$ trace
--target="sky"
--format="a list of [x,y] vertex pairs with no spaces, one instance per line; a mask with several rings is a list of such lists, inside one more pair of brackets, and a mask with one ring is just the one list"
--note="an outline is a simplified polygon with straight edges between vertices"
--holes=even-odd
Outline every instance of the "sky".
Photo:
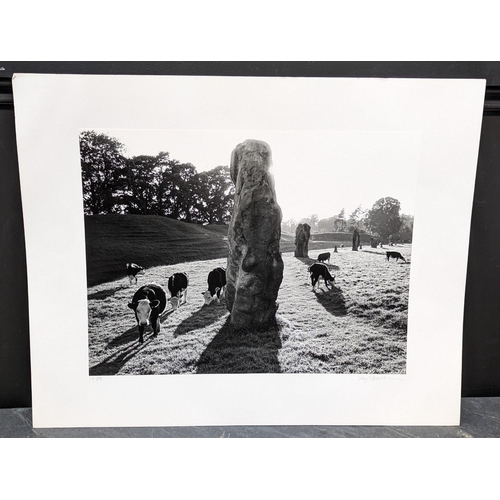
[[155,155],[162,151],[169,152],[171,158],[184,163],[192,163],[198,171],[208,170],[221,165],[229,165],[232,150],[240,143],[248,139],[258,139],[268,143],[272,152],[272,171],[274,176],[278,203],[282,209],[284,221],[291,219],[298,220],[316,213],[320,219],[336,215],[344,208],[347,217],[360,205],[365,209],[370,209],[378,199],[389,196],[400,200],[402,213],[414,215],[418,166],[420,158],[420,134],[416,132],[332,131],[177,130],[116,130],[97,130],[118,139],[125,146],[126,156]]

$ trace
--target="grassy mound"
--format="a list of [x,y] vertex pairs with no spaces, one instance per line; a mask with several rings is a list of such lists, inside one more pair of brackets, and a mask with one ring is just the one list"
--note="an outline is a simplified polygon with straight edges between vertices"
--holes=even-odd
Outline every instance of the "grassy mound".
[[[212,225],[204,226],[159,216],[109,214],[111,215],[85,216],[85,225],[87,270],[87,285],[92,286],[124,277],[126,263],[133,262],[145,268],[196,261],[202,261],[227,257],[227,225]],[[281,252],[290,252],[294,250],[295,234],[282,232]],[[325,247],[324,241],[315,234],[314,239],[309,242],[310,255],[315,258],[317,250]],[[347,235],[342,233],[346,247],[350,244]],[[340,240],[334,242],[340,244]]]
[[227,256],[227,226],[205,226],[183,222],[165,217],[154,216],[110,214],[112,215],[86,216],[85,222],[87,272],[87,285],[92,286],[125,276],[125,267],[127,262],[134,262],[146,268],[155,266],[176,264],[182,262],[205,260]]

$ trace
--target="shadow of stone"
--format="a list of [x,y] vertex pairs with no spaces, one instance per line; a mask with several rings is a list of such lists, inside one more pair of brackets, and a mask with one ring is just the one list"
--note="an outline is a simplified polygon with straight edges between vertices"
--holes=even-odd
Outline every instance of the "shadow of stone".
[[178,325],[173,334],[174,338],[200,328],[202,328],[215,322],[228,313],[225,304],[211,304],[207,305],[204,305],[190,316],[184,320]]
[[229,325],[229,318],[209,344],[197,362],[197,373],[203,374],[240,373],[280,373],[281,369],[279,364],[278,353],[282,345],[280,335],[279,326],[275,325],[265,330],[235,330]]
[[[313,264],[318,262],[314,259],[308,257],[306,258],[299,257],[295,257],[296,259],[302,261],[308,268]],[[337,271],[340,269],[339,266],[326,262],[322,262],[322,264],[325,264],[329,270]]]
[[316,296],[317,301],[331,314],[335,316],[343,316],[347,315],[347,310],[343,293],[341,289],[333,285],[333,288],[328,291],[314,292]]
[[123,286],[117,286],[110,288],[100,291],[92,293],[87,296],[88,300],[102,300],[107,298],[115,294],[115,293],[123,288]]
[[309,257],[294,257],[298,260],[302,262],[306,265],[309,266],[316,262],[316,260]]

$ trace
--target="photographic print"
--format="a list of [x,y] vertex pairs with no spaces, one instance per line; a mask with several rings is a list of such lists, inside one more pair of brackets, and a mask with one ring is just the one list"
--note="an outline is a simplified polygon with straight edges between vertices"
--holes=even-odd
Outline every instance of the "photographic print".
[[86,246],[89,328],[89,375],[133,375],[253,373],[405,374],[406,366],[408,307],[416,180],[420,155],[419,133],[232,131],[85,130],[79,133]]
[[16,127],[27,258],[34,427],[253,425],[457,425],[460,415],[461,345],[470,220],[484,97],[484,81],[469,80],[78,75],[37,75],[13,77]]

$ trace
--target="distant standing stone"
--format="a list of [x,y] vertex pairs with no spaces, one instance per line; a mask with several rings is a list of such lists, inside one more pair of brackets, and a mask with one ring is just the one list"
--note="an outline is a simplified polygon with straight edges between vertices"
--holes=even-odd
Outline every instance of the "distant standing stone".
[[296,229],[295,244],[295,257],[308,257],[308,244],[310,237],[311,227],[306,223],[302,224],[298,224]]
[[266,327],[274,320],[277,307],[276,299],[283,276],[283,262],[280,251],[281,224],[282,216],[281,210],[277,202],[273,177],[269,170],[271,165],[271,150],[267,143],[255,140],[248,140],[238,145],[233,151],[231,158],[231,177],[235,185],[234,209],[228,232],[229,251],[226,274],[227,279],[226,302],[230,315],[230,324],[236,328],[249,327]]

